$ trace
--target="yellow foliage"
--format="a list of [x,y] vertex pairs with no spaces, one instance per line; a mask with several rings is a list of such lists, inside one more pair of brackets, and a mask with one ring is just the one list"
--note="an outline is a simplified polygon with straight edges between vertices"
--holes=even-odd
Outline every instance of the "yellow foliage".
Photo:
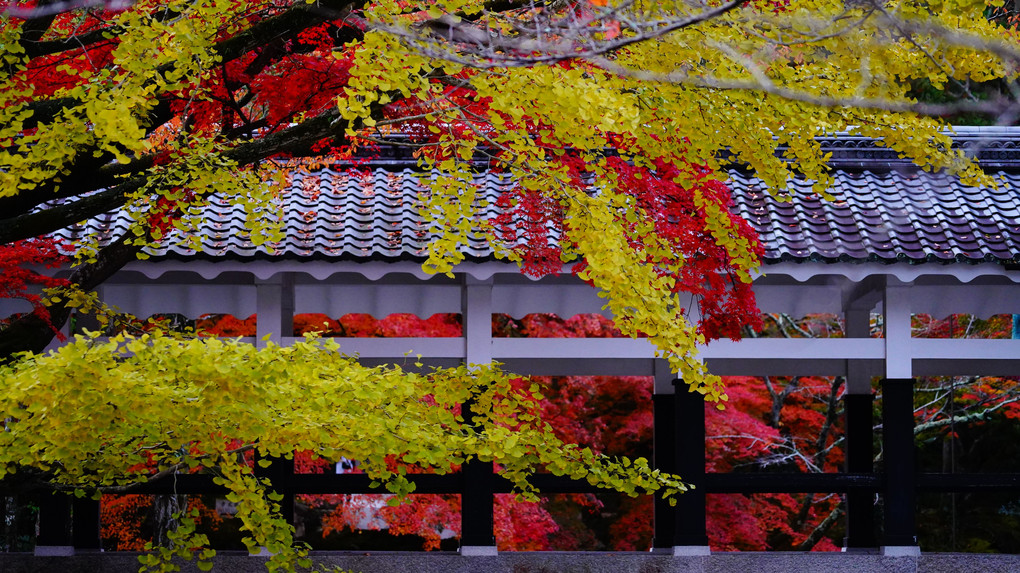
[[[426,375],[403,372],[397,367],[366,367],[339,353],[335,342],[307,339],[291,346],[260,349],[238,341],[213,338],[182,340],[156,335],[101,340],[94,334],[76,339],[47,356],[27,356],[13,365],[0,367],[0,414],[6,421],[0,436],[0,477],[24,467],[48,472],[54,486],[89,491],[146,480],[160,470],[186,471],[200,466],[214,472],[238,505],[249,548],[266,547],[274,554],[272,565],[290,571],[303,560],[304,551],[293,544],[291,528],[281,516],[268,482],[253,477],[252,468],[238,461],[237,452],[252,448],[262,456],[292,457],[295,450],[305,450],[325,459],[357,459],[368,475],[399,496],[410,493],[413,485],[389,463],[392,458],[441,474],[453,471],[455,460],[495,461],[520,494],[533,500],[535,491],[526,478],[544,466],[557,475],[570,475],[632,495],[656,491],[674,495],[686,489],[676,478],[652,471],[645,460],[618,461],[560,441],[548,425],[537,418],[537,398],[512,378],[491,367],[439,369]],[[473,419],[468,423],[459,413],[461,405],[471,400]]]

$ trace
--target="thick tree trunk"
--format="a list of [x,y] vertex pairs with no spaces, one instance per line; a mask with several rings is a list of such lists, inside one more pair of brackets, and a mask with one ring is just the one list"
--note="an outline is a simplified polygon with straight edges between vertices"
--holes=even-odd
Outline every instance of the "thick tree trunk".
[[179,525],[178,516],[187,509],[187,495],[154,495],[152,507],[153,533],[153,542],[155,546],[173,548],[173,543],[169,535],[176,531]]

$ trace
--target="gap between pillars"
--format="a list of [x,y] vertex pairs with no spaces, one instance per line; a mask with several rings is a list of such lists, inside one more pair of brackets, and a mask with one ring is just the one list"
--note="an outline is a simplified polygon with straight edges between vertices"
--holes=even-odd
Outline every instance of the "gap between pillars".
[[72,533],[73,545],[76,553],[101,551],[100,500],[84,497],[86,498],[72,498]]
[[264,458],[270,462],[268,467],[264,468],[258,464],[259,457],[256,453],[255,458],[254,476],[261,478],[268,478],[272,490],[282,494],[282,498],[279,503],[281,514],[289,524],[293,525],[295,520],[294,509],[294,501],[295,497],[291,483],[295,468],[295,462],[293,458],[272,457]]
[[35,556],[69,556],[78,553],[101,552],[100,513],[100,501],[89,498],[76,498],[69,494],[58,492],[40,494],[39,501],[39,531],[36,541]]
[[[461,472],[462,479],[461,496],[461,554],[465,556],[496,555],[496,544],[494,536],[494,493],[494,469],[493,462],[484,462],[475,458],[462,465]],[[472,416],[470,403],[464,406],[464,417],[469,424]]]

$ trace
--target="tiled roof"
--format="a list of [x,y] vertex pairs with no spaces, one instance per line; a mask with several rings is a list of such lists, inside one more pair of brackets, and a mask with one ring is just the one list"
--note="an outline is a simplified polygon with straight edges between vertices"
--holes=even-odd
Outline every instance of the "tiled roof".
[[[957,139],[957,144],[976,150],[984,165],[993,167],[1002,182],[996,189],[967,187],[950,178],[917,171],[890,152],[861,137],[822,143],[833,158],[835,185],[830,190],[835,202],[808,195],[808,184],[795,184],[795,200],[785,202],[769,194],[759,180],[744,172],[732,170],[729,181],[737,212],[750,221],[766,245],[766,262],[794,261],[918,263],[987,262],[1010,265],[1020,264],[1020,139],[1019,133],[976,129]],[[205,249],[197,253],[183,246],[162,247],[152,253],[156,259],[228,258],[233,259],[422,260],[430,234],[418,215],[419,175],[407,168],[415,163],[396,147],[356,171],[339,168],[294,176],[293,186],[282,195],[286,238],[272,254],[244,239],[243,209],[216,201],[208,210],[207,219],[198,234]],[[481,196],[491,205],[508,184],[505,175],[482,171],[473,178]],[[112,214],[89,221],[84,228],[106,233],[126,230],[129,221],[124,214]],[[491,259],[491,252],[482,240],[473,240],[466,254],[469,260]],[[71,232],[76,236],[84,230],[80,227]]]
[[[947,177],[921,173],[858,171],[837,171],[835,175],[835,184],[829,191],[836,199],[830,202],[804,193],[785,203],[767,193],[758,180],[745,175],[731,174],[730,184],[738,211],[755,227],[765,245],[767,262],[790,261],[921,262],[996,262],[1002,264],[1020,264],[1020,174],[997,173],[1004,180],[997,189],[967,187]],[[801,191],[808,192],[808,186],[801,183]]]
[[[1020,175],[998,173],[1005,182],[996,189],[965,187],[955,180],[923,173],[906,174],[896,171],[840,171],[835,174],[834,202],[806,194],[808,185],[791,201],[784,201],[768,193],[759,179],[734,171],[729,182],[737,210],[759,233],[766,246],[766,261],[885,262],[973,262],[1020,263]],[[242,208],[216,202],[208,211],[208,219],[199,232],[204,249],[200,254],[182,246],[172,246],[153,253],[158,258],[214,258],[251,259],[280,257],[343,260],[380,260],[421,259],[430,234],[416,213],[422,188],[416,172],[379,170],[359,173],[328,170],[296,176],[293,187],[282,197],[286,237],[272,255],[243,238],[244,218]],[[507,185],[506,177],[492,173],[476,174],[474,182],[490,205]],[[88,228],[106,231],[127,229],[127,216],[110,215],[88,222]],[[478,239],[466,253],[471,260],[488,259],[492,252]]]

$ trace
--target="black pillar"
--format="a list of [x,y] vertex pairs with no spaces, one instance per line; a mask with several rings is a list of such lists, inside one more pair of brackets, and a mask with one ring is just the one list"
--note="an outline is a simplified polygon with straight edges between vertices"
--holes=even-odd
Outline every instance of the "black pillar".
[[495,547],[493,504],[493,463],[480,461],[476,459],[467,462],[462,466],[463,486],[461,504],[461,546],[484,547]]
[[[653,466],[663,472],[676,473],[676,411],[675,396],[671,394],[655,394],[653,398]],[[655,495],[653,505],[653,519],[654,527],[653,548],[671,548],[674,542],[675,532],[675,508],[659,495]]]
[[677,472],[684,481],[697,487],[679,496],[675,514],[674,546],[708,546],[706,525],[705,466],[706,461],[705,448],[705,403],[703,394],[690,391],[682,380],[675,380],[675,462]]
[[[267,478],[271,485],[271,489],[284,495],[280,502],[280,513],[290,525],[294,523],[294,504],[293,479],[295,464],[293,458],[269,457],[270,464],[264,468],[257,462],[255,466],[255,473],[257,477]],[[255,461],[259,459],[258,454]]]
[[[494,482],[494,463],[473,459],[463,464],[461,470],[462,481],[461,498],[461,547],[495,547],[494,528],[493,498]],[[471,405],[467,403],[463,408],[465,420],[470,422],[472,418]]]
[[[844,396],[845,434],[846,448],[845,469],[846,473],[870,473],[874,472],[873,431],[873,409],[874,395],[869,394],[848,394]],[[844,547],[848,549],[877,547],[875,532],[874,494],[870,492],[847,492],[846,497],[846,535],[844,539]]]
[[100,514],[100,501],[86,497],[85,498],[74,498],[72,502],[72,531],[73,545],[76,552],[101,551]]
[[38,534],[36,540],[36,546],[71,546],[72,542],[70,525],[71,501],[69,496],[63,493],[55,492],[46,492],[41,494],[38,499],[39,507],[38,517],[39,521]]
[[884,546],[917,546],[915,509],[916,485],[916,463],[915,459],[912,379],[884,379],[882,383],[883,391],[883,459],[886,481],[884,500]]

